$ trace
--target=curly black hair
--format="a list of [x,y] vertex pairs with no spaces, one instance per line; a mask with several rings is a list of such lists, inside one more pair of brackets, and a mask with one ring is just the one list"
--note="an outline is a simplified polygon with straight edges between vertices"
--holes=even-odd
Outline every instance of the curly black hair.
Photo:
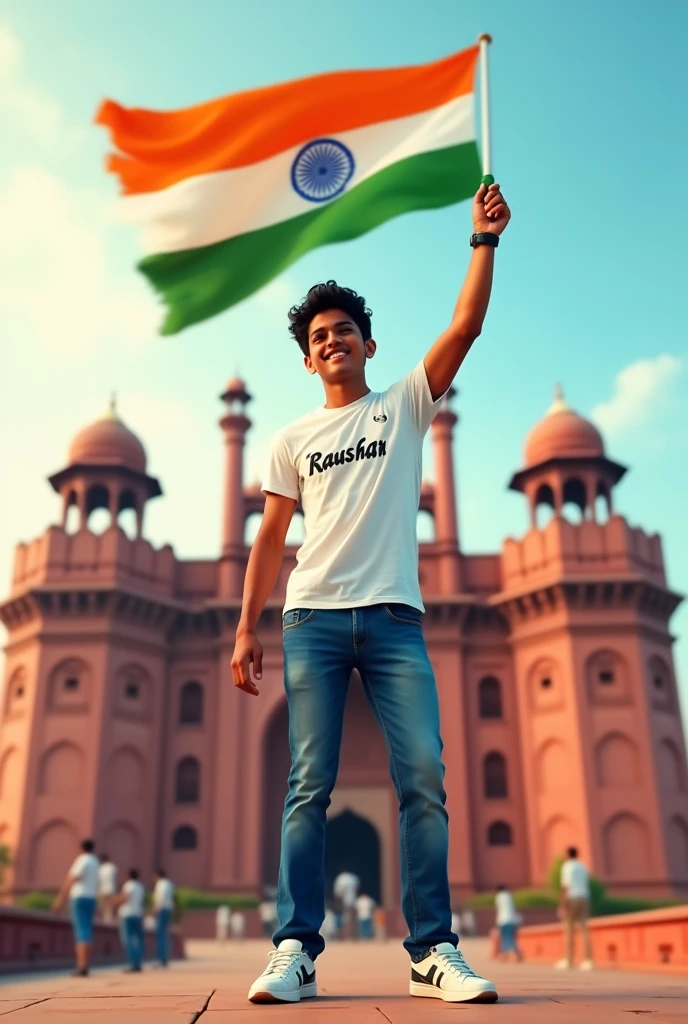
[[310,288],[302,303],[291,308],[288,314],[290,323],[289,330],[305,356],[309,355],[309,326],[316,315],[330,309],[341,309],[349,315],[361,332],[364,341],[370,340],[372,331],[371,322],[372,310],[366,306],[365,299],[352,289],[340,286],[333,279],[323,283],[319,283]]

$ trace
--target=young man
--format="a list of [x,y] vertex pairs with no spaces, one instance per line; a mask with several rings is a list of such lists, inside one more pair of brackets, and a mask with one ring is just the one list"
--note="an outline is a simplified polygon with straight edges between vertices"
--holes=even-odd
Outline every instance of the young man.
[[73,926],[75,942],[76,966],[75,976],[85,977],[89,974],[91,945],[93,941],[93,921],[97,904],[99,860],[94,853],[94,841],[86,838],[81,845],[82,852],[75,860],[66,876],[53,904],[53,910],[59,911],[69,895],[70,909]]
[[574,929],[577,922],[580,927],[583,941],[584,957],[580,965],[581,970],[591,970],[593,966],[591,942],[587,921],[589,914],[589,903],[590,897],[589,874],[586,867],[578,858],[578,851],[575,846],[567,849],[567,858],[562,865],[560,876],[561,900],[561,914],[565,924],[566,946],[566,957],[555,965],[559,969],[568,969],[572,967],[574,959]]
[[364,370],[376,349],[365,299],[333,282],[313,287],[301,306],[290,310],[291,331],[302,350],[307,371],[322,378],[326,404],[287,427],[276,439],[263,488],[267,496],[263,521],[249,559],[232,668],[235,685],[254,696],[262,673],[262,648],[255,631],[281,569],[287,528],[300,499],[307,534],[288,584],[283,624],[284,676],[289,711],[292,764],[283,821],[278,899],[279,925],[267,969],[249,989],[252,1002],[294,1002],[317,994],[314,960],[323,949],[324,885],[323,863],[326,811],[336,778],[347,686],[353,668],[357,668],[388,747],[394,782],[400,802],[402,906],[410,934],[404,944],[412,959],[410,993],[453,1001],[493,1002],[498,998],[494,986],[471,970],[457,947],[458,937],[452,932],[447,863],[448,841],[438,703],[434,678],[422,636],[416,524],[420,495],[423,437],[475,338],[480,334],[490,298],[496,242],[511,216],[497,185],[481,186],[473,203],[474,251],[451,323],[412,372],[383,393],[370,392]]
[[143,922],[145,889],[139,878],[139,872],[133,868],[129,873],[129,877],[122,887],[121,893],[113,900],[113,905],[118,908],[118,914],[120,922],[120,935],[122,943],[129,965],[127,973],[138,973],[142,971],[142,963],[144,956],[144,935]]
[[161,966],[167,967],[169,959],[169,929],[174,910],[174,885],[162,869],[158,868],[154,874],[153,909],[156,925],[156,955]]
[[495,896],[496,922],[500,940],[499,951],[502,959],[506,959],[512,953],[518,963],[522,958],[517,942],[517,931],[520,920],[511,892],[503,885],[499,885]]

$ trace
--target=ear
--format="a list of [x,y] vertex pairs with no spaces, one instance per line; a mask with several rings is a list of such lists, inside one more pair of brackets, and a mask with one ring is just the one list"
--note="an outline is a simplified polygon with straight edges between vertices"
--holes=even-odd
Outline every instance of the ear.
[[377,347],[375,340],[371,338],[364,343],[366,358],[370,359],[374,357]]
[[308,373],[312,375],[316,374],[316,370],[311,360],[310,356],[304,356],[304,365]]

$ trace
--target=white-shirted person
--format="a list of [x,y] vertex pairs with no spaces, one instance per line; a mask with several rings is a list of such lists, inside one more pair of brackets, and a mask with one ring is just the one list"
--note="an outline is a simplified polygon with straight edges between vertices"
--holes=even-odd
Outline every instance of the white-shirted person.
[[590,906],[590,894],[589,873],[587,868],[578,857],[577,847],[570,847],[567,851],[567,858],[562,865],[560,876],[561,898],[561,915],[565,924],[566,956],[555,965],[559,969],[568,969],[573,966],[574,956],[574,925],[579,924],[582,935],[584,956],[579,968],[583,970],[593,969],[591,942],[587,922]]
[[156,927],[156,953],[157,959],[161,966],[166,967],[169,961],[169,930],[174,910],[175,886],[162,869],[158,868],[154,875],[153,905]]
[[81,852],[71,866],[53,903],[53,910],[60,910],[69,896],[70,912],[74,932],[76,960],[75,976],[86,977],[89,972],[91,947],[93,939],[93,921],[97,903],[99,862],[94,852],[94,841],[86,838],[81,845]]
[[145,889],[139,878],[139,872],[135,869],[131,869],[127,880],[123,885],[120,893],[113,902],[118,909],[121,939],[129,965],[126,971],[134,973],[141,972],[144,955],[144,932],[143,925]]

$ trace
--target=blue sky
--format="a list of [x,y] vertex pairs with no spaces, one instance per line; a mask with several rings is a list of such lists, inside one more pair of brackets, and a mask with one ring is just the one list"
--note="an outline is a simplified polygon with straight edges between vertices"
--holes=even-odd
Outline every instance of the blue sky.
[[[110,390],[118,391],[121,416],[148,444],[150,470],[161,478],[166,494],[148,509],[148,536],[158,544],[170,540],[180,556],[213,556],[218,549],[222,459],[217,393],[238,369],[255,395],[248,478],[257,478],[275,428],[319,402],[318,382],[307,376],[286,330],[285,309],[316,280],[332,276],[362,291],[372,306],[379,353],[370,367],[370,384],[380,389],[413,366],[448,321],[469,255],[469,204],[400,218],[361,240],[311,253],[257,296],[217,319],[169,339],[156,336],[157,310],[144,282],[135,274],[136,240],[111,214],[116,185],[101,170],[106,138],[90,121],[105,95],[129,104],[168,110],[240,89],[337,68],[398,65],[434,59],[472,43],[482,30],[495,37],[491,54],[494,162],[515,217],[498,253],[494,297],[483,334],[459,376],[457,463],[462,540],[467,551],[489,551],[527,526],[523,499],[504,488],[520,461],[524,437],[550,403],[554,381],[562,381],[569,402],[603,428],[609,454],[632,468],[617,490],[617,506],[633,523],[663,534],[671,587],[688,592],[687,498],[688,384],[685,301],[688,149],[684,127],[688,96],[684,67],[688,6],[681,0],[554,3],[496,0],[488,5],[442,0],[427,3],[351,0],[345,5],[324,5],[311,0],[178,0],[95,4],[90,0],[5,0],[0,5],[0,323],[4,346],[0,393],[5,491],[0,536],[0,580],[8,580],[13,542],[39,534],[59,511],[44,476],[63,464],[70,436],[104,410]],[[673,619],[683,693],[688,696],[688,608]]]

